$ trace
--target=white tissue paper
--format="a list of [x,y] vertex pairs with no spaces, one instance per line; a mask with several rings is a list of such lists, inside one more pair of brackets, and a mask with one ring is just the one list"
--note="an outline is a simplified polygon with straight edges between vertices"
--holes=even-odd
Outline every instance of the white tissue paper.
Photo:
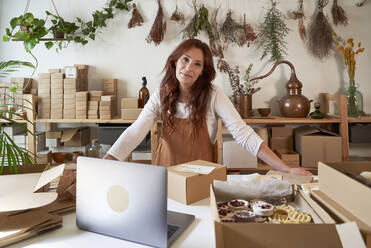
[[285,181],[274,178],[263,178],[258,174],[257,173],[253,174],[240,176],[237,178],[229,177],[227,181],[214,180],[213,187],[214,185],[214,191],[217,199],[224,201],[229,201],[235,199],[243,199],[247,200],[260,199],[276,199],[282,197],[289,196],[293,194],[293,188],[291,184]]

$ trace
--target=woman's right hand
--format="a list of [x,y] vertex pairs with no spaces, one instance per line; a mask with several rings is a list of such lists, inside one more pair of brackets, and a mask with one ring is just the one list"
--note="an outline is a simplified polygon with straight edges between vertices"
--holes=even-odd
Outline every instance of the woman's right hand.
[[107,153],[106,153],[103,158],[103,159],[112,160],[119,160],[117,159],[111,155]]

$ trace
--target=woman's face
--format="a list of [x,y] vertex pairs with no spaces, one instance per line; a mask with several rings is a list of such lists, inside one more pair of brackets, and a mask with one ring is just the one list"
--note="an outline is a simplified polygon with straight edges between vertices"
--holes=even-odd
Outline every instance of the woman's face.
[[177,60],[176,65],[176,77],[180,83],[181,89],[188,89],[194,84],[201,74],[203,70],[204,62],[204,58],[202,50],[194,47],[188,50]]

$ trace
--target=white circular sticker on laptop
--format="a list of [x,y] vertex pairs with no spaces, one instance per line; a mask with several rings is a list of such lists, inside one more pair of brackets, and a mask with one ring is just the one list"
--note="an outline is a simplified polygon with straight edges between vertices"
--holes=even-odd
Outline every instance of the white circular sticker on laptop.
[[114,185],[109,188],[109,189],[107,193],[107,202],[109,206],[113,211],[118,212],[122,212],[128,207],[129,201],[129,197],[128,193],[125,188],[119,185]]

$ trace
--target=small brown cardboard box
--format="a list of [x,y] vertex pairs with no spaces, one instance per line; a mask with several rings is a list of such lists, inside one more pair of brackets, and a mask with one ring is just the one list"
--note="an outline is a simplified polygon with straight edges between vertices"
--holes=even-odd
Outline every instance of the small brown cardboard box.
[[340,136],[336,134],[323,129],[319,129],[315,127],[309,126],[302,126],[294,129],[295,135],[295,148],[297,152],[301,155],[301,167],[317,167],[318,161],[331,162],[340,162],[342,159],[342,141]]
[[130,120],[136,120],[140,114],[142,110],[143,109],[121,109],[121,119]]
[[217,207],[218,197],[214,192],[214,188],[210,184],[210,204],[212,217],[214,221],[214,225],[216,248],[227,248],[231,247],[236,248],[254,247],[297,248],[328,247],[337,248],[346,247],[342,245],[347,243],[348,247],[362,247],[363,242],[357,226],[353,223],[349,223],[341,225],[336,225],[334,221],[317,203],[300,191],[296,193],[294,201],[295,205],[303,211],[310,214],[315,223],[307,224],[281,224],[238,222],[240,223],[228,222],[221,222],[219,216]]
[[312,197],[325,206],[329,212],[335,216],[343,222],[355,221],[363,234],[368,246],[366,247],[371,247],[371,188],[367,186],[347,175],[344,173],[350,173],[354,175],[358,175],[364,171],[371,171],[371,162],[367,161],[361,161],[357,162],[324,163],[320,162],[318,164],[319,186],[319,191],[313,191]]
[[121,98],[121,109],[137,109],[138,107],[138,98]]
[[59,73],[51,73],[51,77],[52,81],[54,79],[64,79],[64,73],[63,73],[57,72]]
[[57,68],[50,68],[52,69],[48,69],[48,73],[60,73],[61,71],[61,69]]
[[[214,179],[225,181],[226,179],[226,166],[222,165],[201,160],[197,160],[187,163],[174,166],[168,168],[168,197],[174,200],[178,201],[187,205],[205,198],[209,197],[210,190],[210,186]],[[180,171],[183,166],[189,164],[203,166],[216,167],[213,171],[206,175]]]
[[90,128],[88,127],[80,127],[82,128],[67,129],[62,132],[61,142],[64,142],[64,146],[74,147],[77,146],[84,146],[88,144],[90,139]]
[[38,76],[39,79],[50,79],[51,75],[51,73],[39,73]]
[[283,126],[284,127],[271,127],[271,136],[274,137],[285,137],[292,136],[293,134],[293,129],[291,127],[287,127]]

